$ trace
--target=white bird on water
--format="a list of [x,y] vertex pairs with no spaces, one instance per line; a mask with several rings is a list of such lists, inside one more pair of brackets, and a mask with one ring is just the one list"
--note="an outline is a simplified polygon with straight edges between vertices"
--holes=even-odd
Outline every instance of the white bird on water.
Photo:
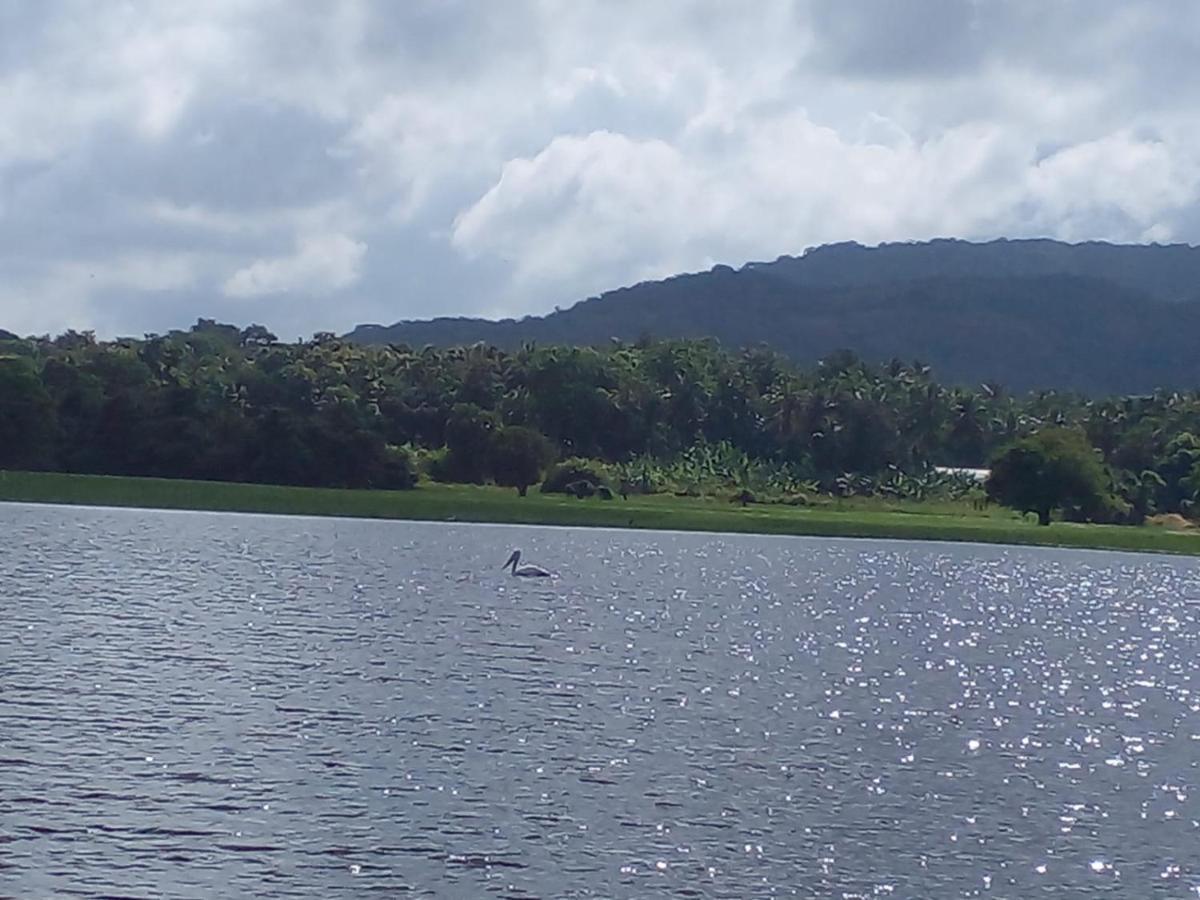
[[547,577],[551,576],[551,572],[539,566],[530,564],[523,565],[519,565],[521,554],[521,550],[514,550],[502,568],[507,568],[511,566],[513,576],[526,577]]

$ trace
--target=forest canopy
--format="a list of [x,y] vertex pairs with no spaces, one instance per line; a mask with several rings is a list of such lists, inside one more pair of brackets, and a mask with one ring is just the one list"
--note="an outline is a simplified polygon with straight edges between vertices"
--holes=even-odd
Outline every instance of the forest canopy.
[[1190,512],[1200,488],[1200,394],[1175,392],[1097,400],[1048,391],[1017,396],[992,383],[972,389],[940,385],[928,367],[913,361],[871,366],[845,351],[804,370],[764,347],[729,352],[712,340],[614,342],[605,349],[527,345],[510,353],[482,345],[446,349],[356,345],[326,333],[302,343],[281,343],[263,326],[240,328],[202,319],[190,330],[108,342],[74,331],[52,338],[0,338],[0,468],[346,487],[407,488],[423,473],[442,480],[501,483],[522,491],[539,480],[552,459],[586,459],[639,471],[641,489],[653,489],[649,464],[683,460],[717,460],[733,481],[760,491],[759,483],[840,493],[918,494],[934,467],[982,467],[1015,442],[1048,428],[1067,429],[1094,452],[1111,501],[1077,515],[1134,521],[1152,512]]

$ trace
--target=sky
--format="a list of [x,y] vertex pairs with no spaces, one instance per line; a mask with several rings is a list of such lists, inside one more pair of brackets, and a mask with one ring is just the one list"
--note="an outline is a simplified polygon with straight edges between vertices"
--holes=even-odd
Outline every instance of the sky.
[[826,242],[1049,236],[1067,240],[1200,243],[1200,3],[1181,0],[762,0],[746,5],[714,0],[339,0],[0,0],[0,327],[26,335],[92,329],[106,337],[167,331],[207,317],[242,325],[259,321],[285,339],[435,315],[536,315],[639,280],[793,254]]

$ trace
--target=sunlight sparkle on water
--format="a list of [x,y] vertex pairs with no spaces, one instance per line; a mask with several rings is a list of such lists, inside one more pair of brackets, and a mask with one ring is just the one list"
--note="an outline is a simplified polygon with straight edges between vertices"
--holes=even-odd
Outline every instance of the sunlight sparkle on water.
[[[1195,561],[1053,550],[525,528],[518,539],[541,559],[572,561],[549,589],[494,573],[518,536],[510,528],[14,507],[1,509],[0,592],[6,600],[0,713],[11,723],[0,768],[0,819],[20,823],[6,833],[0,895],[67,896],[102,882],[115,895],[355,898],[366,881],[382,895],[591,896],[608,881],[633,898],[698,886],[720,897],[952,897],[1188,896],[1200,880],[1194,791],[1200,722],[1200,602],[1200,568]],[[75,843],[70,869],[50,833],[97,824],[118,828],[115,838]],[[210,867],[177,865],[197,845],[212,846]],[[312,853],[315,865],[295,873],[277,861]],[[86,693],[67,691],[84,659]],[[70,804],[35,803],[47,791]],[[80,526],[96,545],[72,539]]]

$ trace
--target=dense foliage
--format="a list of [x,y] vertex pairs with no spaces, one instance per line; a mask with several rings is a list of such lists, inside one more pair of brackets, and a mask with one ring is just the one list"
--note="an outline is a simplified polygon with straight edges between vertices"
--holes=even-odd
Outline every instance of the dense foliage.
[[987,495],[998,502],[1024,512],[1036,513],[1040,524],[1049,526],[1052,512],[1057,509],[1076,511],[1081,519],[1113,518],[1121,512],[1121,506],[1112,495],[1111,482],[1096,453],[1081,432],[1064,428],[1048,428],[1015,442],[995,457],[987,483]]
[[480,345],[446,350],[359,346],[323,333],[304,343],[280,344],[260,325],[244,329],[202,320],[189,331],[105,343],[72,331],[55,339],[0,340],[0,467],[311,485],[408,488],[421,470],[438,480],[503,483],[521,490],[538,481],[552,457],[583,457],[606,469],[612,490],[701,491],[715,483],[799,502],[810,492],[921,497],[963,482],[933,474],[933,466],[982,466],[1009,443],[1051,426],[1076,428],[1100,454],[1106,486],[1124,508],[1138,514],[1190,511],[1200,485],[1200,395],[1173,393],[1098,401],[1052,392],[1015,396],[992,384],[970,389],[939,385],[926,366],[896,362],[874,368],[843,351],[804,371],[765,348],[726,353],[712,340],[617,343],[600,349],[526,346],[511,353]]
[[514,351],[526,343],[573,346],[606,345],[610,339],[688,339],[712,336],[731,348],[765,344],[805,368],[844,346],[875,363],[918,357],[933,366],[943,384],[968,385],[997,381],[1012,389],[1078,390],[1093,396],[1149,392],[1158,386],[1188,390],[1200,384],[1200,356],[1194,352],[1193,337],[1200,328],[1200,248],[1184,246],[1126,246],[1031,240],[979,244],[957,241],[893,244],[872,249],[849,243],[816,248],[800,257],[683,275],[612,291],[543,316],[497,321],[461,318],[360,326],[349,336],[360,343],[459,346],[481,342]]

